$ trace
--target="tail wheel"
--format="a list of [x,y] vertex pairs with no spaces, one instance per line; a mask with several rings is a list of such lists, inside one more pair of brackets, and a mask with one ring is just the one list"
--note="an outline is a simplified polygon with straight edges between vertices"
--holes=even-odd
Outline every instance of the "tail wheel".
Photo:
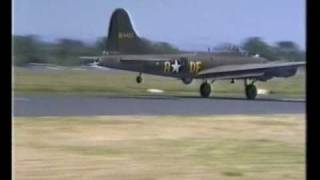
[[245,89],[247,99],[248,99],[252,100],[256,98],[257,94],[257,89],[255,85],[254,84],[250,84],[246,86]]
[[211,85],[209,83],[205,82],[201,84],[200,89],[200,93],[202,97],[206,97],[205,98],[210,96],[211,90]]
[[141,76],[137,76],[136,81],[138,84],[142,82],[143,80]]

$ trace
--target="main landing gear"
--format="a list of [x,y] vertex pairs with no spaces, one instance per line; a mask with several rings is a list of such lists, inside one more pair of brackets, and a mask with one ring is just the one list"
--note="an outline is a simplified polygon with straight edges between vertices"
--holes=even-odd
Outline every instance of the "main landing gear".
[[[254,100],[256,98],[257,94],[257,89],[255,85],[254,84],[255,81],[252,81],[249,85],[247,79],[244,80],[245,90],[246,98],[250,100]],[[201,84],[200,89],[200,93],[201,97],[202,97],[206,98],[210,96],[211,92],[211,84],[210,84],[206,81],[205,81]]]
[[139,73],[140,74],[136,77],[136,81],[138,84],[142,83],[143,79],[141,73]]
[[244,81],[245,87],[245,92],[247,99],[252,100],[256,98],[257,94],[257,89],[255,85],[254,84],[255,81],[252,81],[249,85],[246,78]]
[[201,97],[202,97],[206,98],[210,96],[211,90],[211,84],[210,84],[206,81],[202,83],[200,87],[200,91]]

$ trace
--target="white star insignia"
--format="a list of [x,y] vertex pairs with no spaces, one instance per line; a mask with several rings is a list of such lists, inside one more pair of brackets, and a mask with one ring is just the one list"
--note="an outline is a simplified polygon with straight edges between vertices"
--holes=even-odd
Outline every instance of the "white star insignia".
[[177,63],[179,62],[176,60],[175,60],[174,64],[171,65],[173,69],[172,68],[172,72],[179,72],[179,69],[181,65]]

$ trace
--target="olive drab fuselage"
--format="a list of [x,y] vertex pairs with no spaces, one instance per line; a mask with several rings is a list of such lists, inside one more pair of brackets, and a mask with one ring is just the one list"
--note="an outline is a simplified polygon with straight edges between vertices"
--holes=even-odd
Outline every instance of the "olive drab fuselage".
[[[196,78],[196,76],[200,71],[219,66],[233,64],[263,63],[266,59],[260,58],[252,57],[236,55],[216,55],[209,53],[208,54],[184,55],[138,55],[140,56],[132,55],[109,55],[101,57],[99,61],[99,65],[106,67],[119,69],[132,71],[149,74],[159,75],[173,77],[181,78],[188,77]],[[142,60],[147,58],[152,60]]]

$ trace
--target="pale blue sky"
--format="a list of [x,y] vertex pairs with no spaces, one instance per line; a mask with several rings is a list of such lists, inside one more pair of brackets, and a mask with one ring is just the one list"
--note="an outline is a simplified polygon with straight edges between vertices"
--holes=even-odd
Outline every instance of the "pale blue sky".
[[166,41],[171,43],[182,49],[189,50],[206,50],[208,46],[212,47],[222,42],[241,43],[246,37],[259,36],[270,43],[282,40],[290,40],[296,42],[301,48],[305,49],[305,0],[196,0],[159,0],[155,1],[147,0],[14,0],[13,9],[13,33],[18,35],[35,34],[48,40],[65,37],[78,39],[92,42],[98,37],[106,35],[110,17],[113,10],[120,7],[126,9],[129,13],[135,28],[139,35],[155,41]]

